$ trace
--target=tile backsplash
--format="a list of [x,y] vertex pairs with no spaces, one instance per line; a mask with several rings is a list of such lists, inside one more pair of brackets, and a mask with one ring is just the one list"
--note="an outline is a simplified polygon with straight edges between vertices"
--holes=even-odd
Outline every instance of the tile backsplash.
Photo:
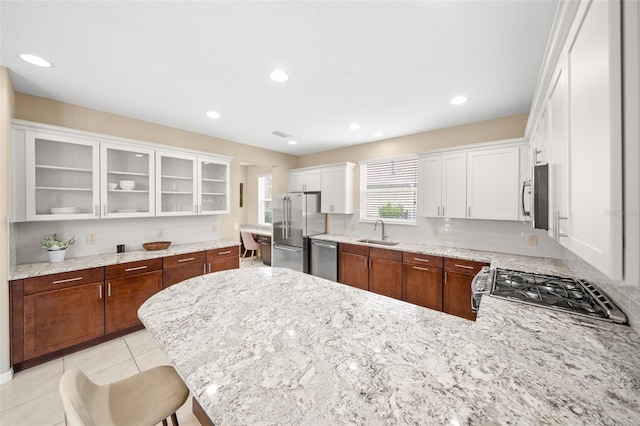
[[[125,244],[126,251],[141,250],[143,243],[153,241],[170,241],[174,244],[179,244],[221,239],[220,216],[194,216],[192,217],[159,217],[98,220],[19,222],[10,224],[10,254],[12,265],[19,264],[47,261],[46,251],[41,248],[40,242],[48,235],[55,233],[65,238],[75,237],[77,242],[67,252],[67,257],[78,257],[116,252],[116,245]],[[95,235],[95,244],[88,244],[90,235]],[[160,228],[163,235],[159,238],[157,233]]]

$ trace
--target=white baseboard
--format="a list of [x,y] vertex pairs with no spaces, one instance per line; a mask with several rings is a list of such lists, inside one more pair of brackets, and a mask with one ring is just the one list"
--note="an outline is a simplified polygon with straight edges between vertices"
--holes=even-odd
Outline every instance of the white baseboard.
[[13,376],[13,370],[12,366],[9,370],[3,373],[0,373],[0,384],[4,384],[9,382],[12,380]]

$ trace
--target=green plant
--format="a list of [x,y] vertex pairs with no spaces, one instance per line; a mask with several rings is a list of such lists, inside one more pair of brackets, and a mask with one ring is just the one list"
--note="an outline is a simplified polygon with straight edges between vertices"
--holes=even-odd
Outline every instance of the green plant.
[[76,241],[75,236],[68,240],[58,239],[57,234],[53,234],[46,237],[41,243],[43,248],[46,248],[48,251],[63,250],[74,244]]
[[404,208],[402,205],[392,206],[390,202],[385,205],[378,207],[379,213],[379,217],[384,218],[399,218],[403,217],[404,213]]

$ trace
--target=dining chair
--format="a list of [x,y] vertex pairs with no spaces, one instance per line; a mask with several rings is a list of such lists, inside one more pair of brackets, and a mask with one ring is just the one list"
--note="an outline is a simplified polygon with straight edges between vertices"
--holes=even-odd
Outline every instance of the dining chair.
[[248,251],[251,251],[251,260],[250,264],[252,264],[254,255],[259,248],[260,250],[260,244],[253,237],[252,233],[242,231],[241,236],[245,249],[241,259],[244,259]]
[[178,421],[175,413],[186,401],[189,391],[173,367],[165,365],[146,370],[122,380],[106,385],[98,385],[92,381],[79,369],[70,369],[63,374],[59,384],[59,388],[68,426],[83,426],[106,425],[121,426],[132,425],[140,426],[145,425],[152,426],[162,422],[163,426],[167,426],[167,418],[171,417],[174,426],[178,426]]

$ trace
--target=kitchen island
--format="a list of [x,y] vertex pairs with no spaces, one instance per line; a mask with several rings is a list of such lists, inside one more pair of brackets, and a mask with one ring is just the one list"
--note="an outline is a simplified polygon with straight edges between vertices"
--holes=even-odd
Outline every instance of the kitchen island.
[[139,317],[158,341],[210,420],[217,425],[238,424],[515,424],[637,424],[640,402],[640,337],[629,327],[488,297],[484,297],[476,323],[319,278],[280,268],[230,270],[191,279],[154,294],[139,310]]

